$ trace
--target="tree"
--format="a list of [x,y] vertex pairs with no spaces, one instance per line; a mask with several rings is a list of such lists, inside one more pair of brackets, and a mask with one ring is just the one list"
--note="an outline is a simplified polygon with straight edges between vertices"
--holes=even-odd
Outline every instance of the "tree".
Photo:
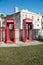
[[0,17],[3,18],[4,18],[4,14],[0,14]]

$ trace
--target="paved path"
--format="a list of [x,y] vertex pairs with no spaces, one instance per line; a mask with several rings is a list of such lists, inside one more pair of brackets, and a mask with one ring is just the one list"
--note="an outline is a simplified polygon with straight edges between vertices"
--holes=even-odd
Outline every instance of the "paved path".
[[0,43],[0,47],[15,47],[26,46],[34,45],[43,44],[43,42],[35,41],[36,40],[29,42],[24,42],[26,43],[19,41],[18,41],[14,44],[7,44],[3,42]]

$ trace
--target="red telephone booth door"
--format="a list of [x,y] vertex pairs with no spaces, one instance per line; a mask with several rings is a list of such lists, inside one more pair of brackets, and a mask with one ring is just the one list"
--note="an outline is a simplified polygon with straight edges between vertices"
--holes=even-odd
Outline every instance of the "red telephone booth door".
[[15,20],[12,18],[8,18],[6,21],[6,43],[15,43]]
[[24,19],[23,23],[24,21],[23,26],[23,41],[26,42],[24,41],[29,41],[33,40],[33,26],[32,19],[27,18],[25,19]]
[[26,23],[26,40],[32,40],[33,39],[32,34],[33,36],[32,24],[33,23]]

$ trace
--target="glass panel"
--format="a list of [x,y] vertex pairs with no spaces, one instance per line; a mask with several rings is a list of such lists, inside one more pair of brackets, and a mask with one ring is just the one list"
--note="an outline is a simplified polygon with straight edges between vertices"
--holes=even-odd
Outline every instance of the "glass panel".
[[30,25],[26,24],[26,36],[28,40],[29,38],[29,26]]
[[26,24],[26,36],[29,41],[29,38],[31,38],[31,35],[32,31],[31,33],[32,27],[32,25],[30,24]]
[[9,28],[10,34],[10,40],[13,41],[14,41],[14,24],[9,24]]
[[32,29],[32,25],[30,25],[30,29]]

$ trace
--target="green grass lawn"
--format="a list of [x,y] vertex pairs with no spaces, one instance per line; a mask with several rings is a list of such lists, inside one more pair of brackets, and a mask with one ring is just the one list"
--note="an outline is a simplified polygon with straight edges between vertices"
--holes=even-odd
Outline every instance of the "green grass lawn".
[[4,48],[0,48],[0,65],[43,65],[43,45],[37,45],[35,46],[31,46],[19,47],[10,47]]

